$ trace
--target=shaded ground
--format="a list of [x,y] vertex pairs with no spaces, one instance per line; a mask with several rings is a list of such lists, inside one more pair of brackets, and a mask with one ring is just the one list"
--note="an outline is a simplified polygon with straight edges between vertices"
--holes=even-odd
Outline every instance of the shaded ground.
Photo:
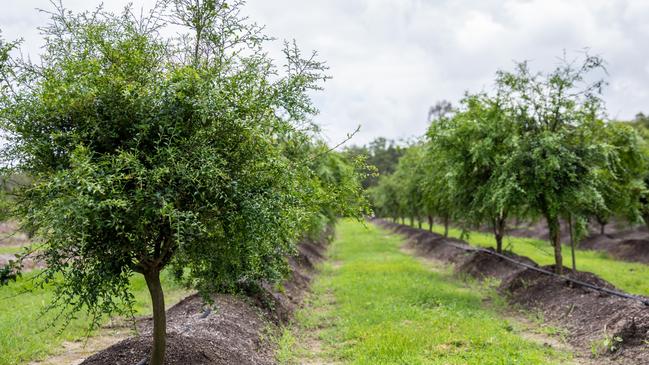
[[[457,273],[473,275],[479,277],[492,276],[502,280],[501,290],[509,295],[512,303],[536,312],[548,323],[559,326],[567,330],[567,340],[584,354],[595,357],[598,363],[607,364],[644,364],[649,362],[649,308],[636,301],[614,297],[586,288],[570,284],[564,279],[546,275],[508,263],[500,258],[484,253],[469,252],[465,250],[469,246],[458,240],[445,238],[437,234],[384,221],[374,221],[380,225],[406,235],[409,239],[409,245],[420,255],[455,264]],[[578,272],[575,278],[601,287],[613,288],[613,285],[601,279],[592,273]],[[517,256],[518,260],[537,266],[527,258]]]
[[[208,307],[198,295],[189,296],[167,311],[167,332],[168,334],[165,365],[206,364],[275,364],[275,350],[272,340],[277,334],[277,325],[287,320],[301,300],[314,272],[314,264],[323,258],[326,242],[324,238],[318,242],[304,242],[299,245],[299,255],[290,260],[293,271],[292,276],[284,284],[282,290],[274,290],[265,284],[266,294],[250,297],[223,295],[212,296],[214,303]],[[152,322],[151,317],[138,321],[139,336],[128,338],[86,359],[82,364],[89,365],[134,365],[147,357],[150,351]]]

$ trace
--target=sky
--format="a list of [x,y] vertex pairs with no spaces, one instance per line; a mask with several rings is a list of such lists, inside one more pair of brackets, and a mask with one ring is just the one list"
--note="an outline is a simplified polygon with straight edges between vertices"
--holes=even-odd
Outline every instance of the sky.
[[[497,69],[511,70],[516,61],[528,60],[534,70],[549,71],[559,64],[559,58],[565,51],[569,58],[579,57],[585,49],[606,59],[608,87],[604,91],[608,117],[618,119],[630,119],[640,111],[649,112],[649,0],[291,0],[249,0],[243,12],[256,22],[266,25],[267,33],[279,40],[268,45],[270,54],[279,58],[282,41],[295,39],[303,51],[318,50],[320,59],[327,62],[332,79],[324,83],[324,90],[314,94],[313,99],[320,112],[313,120],[323,127],[323,137],[332,145],[338,144],[360,124],[361,130],[349,143],[364,144],[379,136],[395,139],[408,139],[423,134],[428,126],[427,115],[430,106],[443,99],[457,103],[466,91],[477,92],[491,89]],[[42,41],[36,27],[47,23],[47,15],[37,12],[36,8],[52,9],[49,0],[0,0],[0,28],[5,39],[24,38],[23,53],[37,56]],[[118,10],[130,1],[137,8],[150,6],[155,0],[106,0],[105,8]],[[63,0],[64,5],[71,10],[88,10],[102,2],[97,0]]]

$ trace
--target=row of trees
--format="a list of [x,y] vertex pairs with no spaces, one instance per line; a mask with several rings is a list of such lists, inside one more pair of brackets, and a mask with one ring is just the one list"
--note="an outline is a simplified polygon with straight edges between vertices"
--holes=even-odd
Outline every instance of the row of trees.
[[647,151],[642,139],[631,124],[603,121],[603,105],[600,97],[603,81],[592,79],[604,62],[598,57],[587,56],[579,62],[566,62],[548,74],[532,72],[526,62],[520,63],[513,72],[498,71],[494,91],[466,95],[459,108],[435,116],[425,137],[407,149],[394,174],[381,177],[378,186],[371,191],[376,214],[387,217],[410,217],[411,221],[427,217],[432,226],[433,216],[443,220],[447,235],[449,222],[457,222],[467,229],[488,224],[493,230],[497,251],[501,252],[508,221],[514,218],[532,219],[543,218],[547,224],[556,262],[556,271],[562,274],[563,262],[560,229],[561,222],[568,224],[572,239],[574,269],[574,242],[586,233],[588,221],[593,219],[604,225],[614,216],[622,216],[631,221],[640,221],[647,210]]
[[[209,298],[210,292],[247,290],[265,281],[280,281],[288,271],[287,256],[295,253],[295,243],[303,237],[318,235],[340,215],[360,217],[368,211],[362,193],[358,161],[350,161],[318,141],[310,117],[317,112],[308,96],[327,79],[325,66],[312,55],[304,56],[294,44],[286,43],[284,67],[277,67],[264,48],[269,39],[260,27],[240,15],[242,1],[202,0],[164,0],[143,17],[128,7],[118,15],[101,10],[74,14],[59,6],[52,10],[50,23],[41,29],[46,41],[39,64],[15,57],[19,42],[0,41],[0,125],[4,137],[3,164],[7,176],[28,175],[31,183],[11,189],[14,215],[38,237],[34,250],[47,265],[37,279],[56,284],[55,306],[60,305],[69,319],[79,310],[89,310],[96,325],[103,314],[131,313],[130,277],[135,274],[143,274],[152,297],[154,324],[150,364],[157,365],[164,362],[166,334],[165,305],[159,273],[169,268],[177,278]],[[171,38],[163,36],[169,26],[180,32]],[[12,268],[1,271],[5,276],[13,274]]]

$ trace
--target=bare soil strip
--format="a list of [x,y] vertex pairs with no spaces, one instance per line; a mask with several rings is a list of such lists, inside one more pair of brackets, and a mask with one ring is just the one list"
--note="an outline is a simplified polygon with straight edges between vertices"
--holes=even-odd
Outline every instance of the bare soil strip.
[[[472,275],[479,279],[489,276],[501,280],[500,290],[508,296],[511,304],[538,313],[545,323],[565,330],[567,341],[585,358],[592,357],[595,364],[644,364],[649,362],[649,308],[637,302],[607,295],[587,288],[567,283],[564,279],[544,275],[535,271],[512,265],[497,257],[478,252],[469,253],[461,248],[446,244],[450,242],[461,245],[466,243],[460,240],[445,238],[440,235],[406,226],[383,221],[374,221],[378,224],[402,234],[409,238],[408,246],[421,256],[454,264],[458,273]],[[574,278],[598,286],[614,288],[614,286],[591,273],[577,272]],[[516,257],[525,262],[534,262],[527,258]]]

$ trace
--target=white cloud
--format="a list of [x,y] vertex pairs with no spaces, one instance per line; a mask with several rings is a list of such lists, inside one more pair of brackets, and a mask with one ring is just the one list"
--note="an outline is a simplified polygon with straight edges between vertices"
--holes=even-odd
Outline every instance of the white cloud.
[[[268,33],[282,39],[295,39],[305,51],[315,49],[328,62],[333,79],[325,84],[325,91],[313,96],[322,113],[315,120],[325,128],[325,133],[331,143],[339,141],[359,123],[364,126],[354,142],[363,143],[377,136],[399,138],[422,134],[426,127],[426,113],[429,106],[440,99],[458,100],[466,89],[476,91],[490,87],[496,70],[511,67],[514,60],[531,60],[533,67],[546,70],[557,64],[557,58],[565,50],[572,55],[588,46],[593,54],[601,54],[607,60],[610,85],[605,94],[611,116],[628,119],[640,111],[649,111],[649,70],[646,39],[649,35],[649,2],[644,0],[381,0],[249,0],[245,12],[258,22],[267,25]],[[4,4],[0,16],[0,25],[6,38],[24,37],[26,50],[37,54],[39,41],[35,28],[48,19],[34,11],[34,7],[48,7],[49,0],[0,0]],[[95,6],[100,0],[63,0],[66,5],[76,10]],[[106,6],[116,10],[128,0],[111,0]],[[280,56],[281,41],[272,46],[272,55]],[[136,6],[148,6],[154,0],[133,0]]]

